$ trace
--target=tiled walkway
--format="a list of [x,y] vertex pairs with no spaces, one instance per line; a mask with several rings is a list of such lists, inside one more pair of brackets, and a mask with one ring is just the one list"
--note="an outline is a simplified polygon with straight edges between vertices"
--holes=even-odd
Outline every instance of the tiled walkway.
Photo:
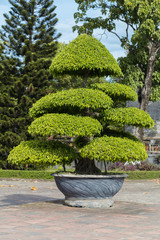
[[56,187],[55,183],[51,181],[0,180],[0,240],[138,240],[142,239],[147,240],[160,240],[160,185],[158,180],[152,181],[125,181],[122,189],[115,197],[115,203],[113,207],[109,209],[92,209],[72,208],[63,205],[63,196]]

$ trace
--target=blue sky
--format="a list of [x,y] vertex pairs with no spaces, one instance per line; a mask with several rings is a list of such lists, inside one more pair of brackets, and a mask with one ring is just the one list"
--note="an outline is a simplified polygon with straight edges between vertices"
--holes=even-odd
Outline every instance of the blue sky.
[[[62,33],[62,37],[59,40],[59,41],[67,43],[72,40],[77,36],[77,32],[73,33],[72,30],[72,26],[75,25],[73,14],[77,11],[77,5],[74,0],[54,0],[54,4],[57,6],[56,11],[57,17],[59,20],[56,26],[58,32]],[[112,34],[107,33],[107,36],[103,36],[101,40],[101,41],[106,47],[113,55],[116,59],[121,56],[124,56],[125,54],[124,50],[120,47],[120,41]],[[0,25],[5,24],[3,13],[5,13],[9,12],[10,8],[10,3],[6,0],[0,0]],[[99,36],[100,31],[95,31],[94,36],[100,40],[100,34]],[[123,26],[119,25],[118,31],[121,32],[124,30]]]

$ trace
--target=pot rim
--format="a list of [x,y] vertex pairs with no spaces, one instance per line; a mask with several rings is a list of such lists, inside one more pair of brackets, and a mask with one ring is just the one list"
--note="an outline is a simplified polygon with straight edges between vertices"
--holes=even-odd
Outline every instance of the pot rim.
[[57,177],[61,177],[76,178],[123,178],[128,177],[128,174],[122,174],[124,173],[120,174],[121,173],[116,174],[100,175],[88,175],[69,173],[65,174],[59,173],[54,173],[50,175],[53,175],[51,176]]

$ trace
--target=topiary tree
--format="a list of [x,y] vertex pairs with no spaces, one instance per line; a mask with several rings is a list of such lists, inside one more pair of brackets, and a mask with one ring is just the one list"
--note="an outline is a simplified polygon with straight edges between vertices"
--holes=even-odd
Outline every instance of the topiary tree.
[[[148,114],[141,110],[134,108],[119,108],[117,102],[124,102],[128,100],[136,100],[137,96],[135,92],[129,87],[121,84],[107,83],[92,84],[91,88],[82,88],[65,90],[55,93],[49,94],[36,102],[30,110],[30,115],[34,120],[27,131],[37,139],[26,142],[23,142],[12,150],[7,161],[17,164],[36,164],[40,166],[46,166],[60,164],[64,166],[71,163],[74,159],[76,173],[95,174],[99,174],[100,170],[96,166],[94,161],[118,161],[127,162],[141,160],[145,160],[147,156],[143,143],[132,135],[124,132],[119,132],[119,126],[124,126],[125,124],[150,128],[154,127],[154,122]],[[87,78],[88,74],[102,76],[108,74],[113,74],[117,76],[122,74],[117,62],[98,40],[90,36],[84,34],[79,36],[72,42],[53,60],[50,71],[55,74],[64,74],[68,73],[76,75],[84,75],[84,87],[86,86]]]
[[84,78],[83,87],[85,88],[87,84],[88,76],[93,77],[97,77],[112,75],[119,77],[123,76],[123,75],[116,61],[110,53],[102,43],[101,43],[95,38],[86,34],[83,34],[78,36],[78,37],[65,47],[65,49],[58,54],[56,56],[53,60],[49,71],[55,75],[59,76],[67,74],[76,76],[78,75]]

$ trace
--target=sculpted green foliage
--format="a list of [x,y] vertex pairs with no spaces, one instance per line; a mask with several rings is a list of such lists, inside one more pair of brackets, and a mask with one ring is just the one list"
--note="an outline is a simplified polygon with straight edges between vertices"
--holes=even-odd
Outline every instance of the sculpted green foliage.
[[[117,103],[113,104],[118,100],[121,101],[132,100],[136,100],[136,93],[131,89],[120,84],[107,83],[94,85],[89,89],[87,88],[87,80],[89,76],[105,74],[121,75],[121,71],[117,68],[117,64],[102,45],[93,38],[85,34],[79,36],[73,41],[61,52],[57,55],[51,66],[50,71],[55,74],[80,74],[84,73],[84,77],[83,88],[65,90],[45,96],[36,102],[30,110],[30,116],[36,118],[28,129],[30,133],[41,138],[50,136],[48,139],[57,139],[57,142],[39,141],[22,142],[19,146],[12,151],[9,156],[9,161],[18,164],[18,162],[24,164],[28,162],[47,166],[51,165],[60,164],[64,165],[70,163],[74,158],[75,162],[75,168],[77,173],[94,174],[99,174],[100,170],[95,165],[94,160],[103,161],[128,161],[145,160],[147,156],[144,146],[139,140],[129,134],[119,133],[118,137],[115,131],[115,138],[109,129],[116,129],[117,123],[123,125],[127,123],[137,126],[153,127],[154,123],[149,116],[140,110],[131,108],[129,109],[126,108],[122,109],[118,108],[114,109]],[[102,136],[97,139],[97,135]],[[64,141],[67,145],[63,145]]]
[[[143,143],[130,134],[107,130],[106,124],[115,126],[118,124],[124,125],[126,124],[135,126],[152,127],[154,126],[154,122],[147,113],[136,108],[111,108],[105,109],[108,105],[108,100],[111,104],[112,101],[108,95],[100,90],[94,89],[72,89],[48,95],[36,102],[30,112],[33,116],[44,115],[35,119],[29,127],[29,131],[32,135],[44,137],[52,136],[60,139],[57,142],[42,140],[41,141],[35,140],[22,143],[11,151],[8,160],[14,164],[25,164],[27,163],[42,166],[46,166],[59,164],[63,165],[68,164],[73,160],[81,158],[102,161],[128,161],[145,160],[147,156]],[[83,116],[63,113],[60,113],[63,106],[65,111],[71,110],[65,106],[73,106],[71,105],[80,107],[83,111],[82,112]],[[103,108],[105,121],[105,126],[104,130],[100,123],[101,119],[101,115],[95,115],[93,110],[95,109],[95,113],[98,114],[99,108]],[[67,137],[73,137],[74,139],[72,146],[61,143],[61,141]],[[105,90],[107,85],[111,95],[111,91],[115,92],[115,89],[112,84],[111,83],[100,87]],[[57,109],[57,113],[43,114],[44,110],[47,112],[52,111]],[[100,135],[102,132],[102,137],[94,138],[96,135]],[[93,118],[98,117],[99,121]],[[84,115],[88,113],[88,117]]]
[[124,138],[132,140],[135,142],[140,142],[141,144],[141,140],[137,138],[137,137],[133,135],[129,132],[120,131],[119,129],[114,130],[109,127],[107,127],[103,133],[105,134],[103,135],[106,135],[110,137],[112,136],[113,137]]
[[109,96],[115,101],[115,100],[124,101],[136,101],[137,99],[137,95],[135,91],[130,87],[122,84],[116,83],[111,83],[105,82],[107,83],[97,83],[92,85],[91,87],[94,89],[98,89],[104,92]]
[[153,119],[151,118],[149,114],[144,111],[139,109],[135,107],[130,107],[128,108],[122,108],[110,109],[110,111],[108,111],[106,110],[104,114],[104,120],[108,123],[116,124],[120,124],[124,126],[125,124],[139,127],[152,128],[154,127],[155,123]]
[[114,162],[121,161],[121,162],[142,160],[147,158],[147,154],[144,147],[143,143],[135,141],[132,140],[127,138],[113,137],[104,136],[100,138],[96,138],[93,140],[87,145],[80,150],[81,156],[84,157],[88,157],[91,159],[96,159],[99,161],[110,161]]
[[50,72],[55,75],[62,75],[67,74],[74,75],[78,75],[83,76],[82,72],[88,70],[89,70],[89,76],[104,76],[113,75],[118,77],[123,76],[122,72],[113,56],[110,53],[103,44],[98,41],[97,39],[92,37],[92,36],[85,34],[80,34],[76,39],[71,42],[58,54],[56,56],[53,60],[50,68]]
[[[81,88],[83,86],[83,82],[84,80],[82,75],[80,76],[73,76],[66,74],[68,75],[58,75],[60,76],[55,75],[55,76],[53,75],[54,80],[55,78],[55,82],[54,89],[56,89],[58,91],[65,89],[76,88]],[[95,76],[97,77],[88,77],[88,80],[86,86],[87,87],[94,83],[101,83],[106,81],[105,76],[101,77]],[[58,54],[62,51],[63,51],[67,44],[59,42],[57,46],[58,46],[58,48],[56,52],[56,54]]]
[[48,113],[59,112],[59,113],[64,112],[72,112],[74,115],[75,111],[81,111],[85,109],[91,109],[96,110],[94,109],[100,108],[105,109],[111,106],[113,102],[111,98],[101,91],[99,90],[88,89],[78,88],[80,89],[75,89],[63,90],[59,92],[47,95],[36,102],[30,110],[30,116],[33,117],[38,117],[44,114]]
[[16,165],[23,165],[30,164],[39,167],[46,167],[51,165],[53,166],[59,164],[63,164],[63,162],[70,164],[73,159],[77,158],[77,154],[75,150],[65,144],[58,142],[42,140],[31,140],[29,141],[23,141],[10,152],[8,159],[9,162]]
[[63,136],[63,135],[72,137],[75,136],[92,136],[98,134],[102,131],[102,126],[98,120],[90,118],[91,117],[72,116],[67,114],[47,114],[38,118],[32,122],[28,130],[33,136],[39,135],[41,136],[45,136],[58,135]]

